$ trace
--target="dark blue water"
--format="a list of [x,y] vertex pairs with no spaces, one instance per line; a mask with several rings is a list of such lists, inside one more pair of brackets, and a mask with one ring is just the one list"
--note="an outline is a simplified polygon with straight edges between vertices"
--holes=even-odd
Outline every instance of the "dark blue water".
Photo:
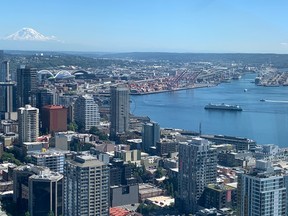
[[[254,81],[255,75],[253,74],[244,75],[240,80],[233,80],[232,82],[219,85],[215,87],[194,89],[164,93],[139,96],[132,96],[131,111],[134,115],[148,116],[154,121],[158,122],[161,127],[179,128],[188,130],[199,131],[199,125],[201,122],[203,134],[219,134],[244,137],[255,140],[259,144],[276,144],[282,147],[288,147],[288,87],[264,87],[256,86],[250,81]],[[204,106],[210,103],[217,103],[238,104],[243,108],[243,112],[234,112],[205,110]],[[266,99],[266,102],[260,102],[260,99]],[[247,92],[243,91],[247,88]]]

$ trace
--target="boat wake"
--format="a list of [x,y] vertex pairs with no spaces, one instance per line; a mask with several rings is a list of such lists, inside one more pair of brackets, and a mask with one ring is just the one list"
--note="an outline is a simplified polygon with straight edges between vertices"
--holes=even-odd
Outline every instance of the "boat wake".
[[288,103],[288,101],[274,100],[265,100],[265,102],[278,103]]

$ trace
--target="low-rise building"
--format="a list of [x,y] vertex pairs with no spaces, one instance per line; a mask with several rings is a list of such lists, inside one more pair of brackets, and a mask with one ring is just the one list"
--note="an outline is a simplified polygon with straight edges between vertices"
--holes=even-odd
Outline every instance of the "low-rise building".
[[145,202],[147,202],[147,203],[155,205],[162,208],[165,207],[167,207],[173,205],[175,203],[175,199],[173,197],[167,196],[155,196],[157,197],[153,197],[147,198]]
[[155,197],[159,196],[166,195],[166,191],[151,184],[143,183],[144,184],[139,184],[139,200],[140,202],[143,201],[148,198]]
[[130,162],[136,164],[140,164],[141,162],[141,151],[139,150],[121,150],[119,151],[115,151],[115,157],[120,158],[125,162]]
[[202,206],[206,208],[215,208],[219,210],[219,209],[224,208],[235,208],[237,205],[237,188],[228,185],[222,184],[208,184],[205,188],[201,198],[200,197],[199,204]]
[[177,142],[173,141],[174,140],[164,139],[159,139],[161,140],[156,143],[156,151],[157,155],[162,157],[163,156],[168,156],[169,154],[177,151]]

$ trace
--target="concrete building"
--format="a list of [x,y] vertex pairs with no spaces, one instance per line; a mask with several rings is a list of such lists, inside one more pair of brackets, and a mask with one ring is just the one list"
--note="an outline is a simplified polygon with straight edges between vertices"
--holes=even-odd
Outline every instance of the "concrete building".
[[206,139],[215,143],[216,144],[230,144],[234,145],[237,151],[255,151],[256,147],[256,142],[253,140],[245,138],[239,137],[228,136],[222,135],[201,135],[202,138]]
[[49,171],[49,172],[38,175],[33,175],[29,177],[29,199],[28,204],[29,208],[29,212],[31,216],[40,216],[47,215],[52,211],[54,216],[58,216],[63,215],[63,179],[63,175],[58,173]]
[[177,147],[178,143],[172,140],[166,139],[162,139],[156,143],[156,152],[158,156],[167,156],[171,153],[173,153],[177,151]]
[[159,166],[160,162],[162,159],[161,157],[157,156],[149,156],[145,157],[142,157],[141,160],[141,164],[146,167],[144,168],[149,171],[153,171],[152,172],[156,170]]
[[64,172],[64,168],[65,156],[63,153],[55,151],[46,151],[48,152],[43,152],[35,153],[31,155],[31,163],[38,166],[43,166],[47,167],[52,171],[62,173]]
[[67,108],[66,108],[62,106],[51,105],[47,105],[43,107],[42,108],[41,118],[42,122],[42,128],[43,132],[47,132],[49,133],[56,132],[67,131]]
[[79,96],[75,102],[74,107],[74,114],[75,122],[79,125],[77,126],[82,127],[85,131],[89,131],[91,127],[100,125],[100,117],[98,105],[94,100],[92,96],[90,95],[81,95],[83,96]]
[[69,150],[69,145],[72,139],[75,134],[75,132],[73,131],[69,131],[65,132],[59,132],[55,133],[54,137],[51,141],[51,147],[53,147],[60,150]]
[[235,208],[237,205],[237,188],[228,185],[222,184],[208,184],[205,188],[199,203],[202,207],[208,208],[215,208],[219,210],[223,208]]
[[272,167],[272,163],[264,160],[256,161],[256,168],[249,173],[245,174],[240,174],[238,177],[238,206],[237,213],[239,216],[254,215],[252,216],[272,215],[276,215],[281,216],[287,215],[287,176],[283,174],[281,168],[277,169]]
[[253,158],[252,152],[247,151],[245,152],[239,152],[227,151],[223,151],[218,153],[218,163],[223,166],[232,167],[245,167],[249,164],[248,161]]
[[9,133],[18,133],[18,122],[13,120],[1,120],[0,129],[0,131],[6,134]]
[[179,164],[178,187],[178,192],[179,194],[176,200],[176,204],[185,214],[194,213],[198,210],[198,201],[203,193],[204,189],[207,185],[212,183],[216,183],[217,167],[217,152],[215,148],[211,148],[209,141],[201,138],[194,138],[187,142],[180,142],[179,147]]
[[64,215],[67,216],[90,215],[94,215],[109,216],[109,167],[102,162],[89,155],[81,155],[72,160],[67,160],[65,164],[64,173],[65,178],[64,191]]
[[166,191],[160,188],[159,188],[152,184],[146,183],[141,183],[143,184],[139,184],[139,201],[143,201],[148,198],[155,197],[159,196],[166,195]]
[[115,151],[115,157],[120,158],[125,162],[130,162],[136,164],[140,164],[141,162],[141,151],[139,150],[118,150],[120,151]]
[[0,142],[2,142],[5,147],[9,147],[15,145],[13,144],[17,141],[18,137],[18,134],[10,132],[4,134],[0,133]]
[[23,65],[21,65],[17,70],[17,107],[23,107],[27,104],[31,104],[32,106],[36,106],[36,99],[37,81],[37,73],[35,68],[31,68],[27,66]]
[[35,108],[30,105],[25,105],[25,107],[22,107],[18,109],[18,120],[19,124],[18,126],[19,140],[19,144],[21,145],[25,142],[36,142],[39,135],[39,109]]
[[115,139],[117,135],[118,134],[122,134],[127,132],[129,128],[130,110],[130,103],[129,90],[127,87],[123,86],[111,86],[110,89],[111,104],[110,105],[110,123],[111,121],[110,130],[110,135],[111,139]]
[[110,171],[110,206],[112,207],[133,204],[138,203],[139,189],[137,182],[136,184],[136,179],[132,177],[132,169],[131,165],[123,163],[123,160],[117,159],[115,157],[109,165]]
[[149,152],[151,147],[156,147],[156,143],[160,141],[160,128],[159,124],[155,122],[150,122],[152,123],[146,123],[143,125],[142,132],[142,148],[145,152]]
[[111,186],[110,189],[110,205],[111,207],[120,206],[138,203],[139,201],[139,185],[137,184],[133,184],[135,185],[119,185]]
[[134,184],[136,183],[136,179],[132,177],[132,168],[129,164],[125,164],[122,159],[114,158],[109,165],[110,171],[110,186],[121,185],[127,185]]

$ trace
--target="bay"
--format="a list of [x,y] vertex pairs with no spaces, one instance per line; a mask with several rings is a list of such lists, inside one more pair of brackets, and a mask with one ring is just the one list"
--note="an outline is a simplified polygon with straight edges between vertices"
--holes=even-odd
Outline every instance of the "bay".
[[[218,134],[244,137],[255,140],[259,144],[275,144],[281,147],[288,147],[288,87],[266,87],[256,86],[253,82],[255,78],[255,74],[247,74],[239,80],[233,80],[229,83],[224,83],[214,87],[193,89],[178,91],[155,94],[131,96],[131,114],[143,116],[148,116],[154,121],[158,122],[162,128],[176,128],[195,131],[199,131],[199,125],[201,122],[202,134]],[[235,104],[239,105],[243,108],[242,112],[206,110],[203,107],[209,103],[218,103]],[[260,99],[265,99],[265,102],[261,102]]]

